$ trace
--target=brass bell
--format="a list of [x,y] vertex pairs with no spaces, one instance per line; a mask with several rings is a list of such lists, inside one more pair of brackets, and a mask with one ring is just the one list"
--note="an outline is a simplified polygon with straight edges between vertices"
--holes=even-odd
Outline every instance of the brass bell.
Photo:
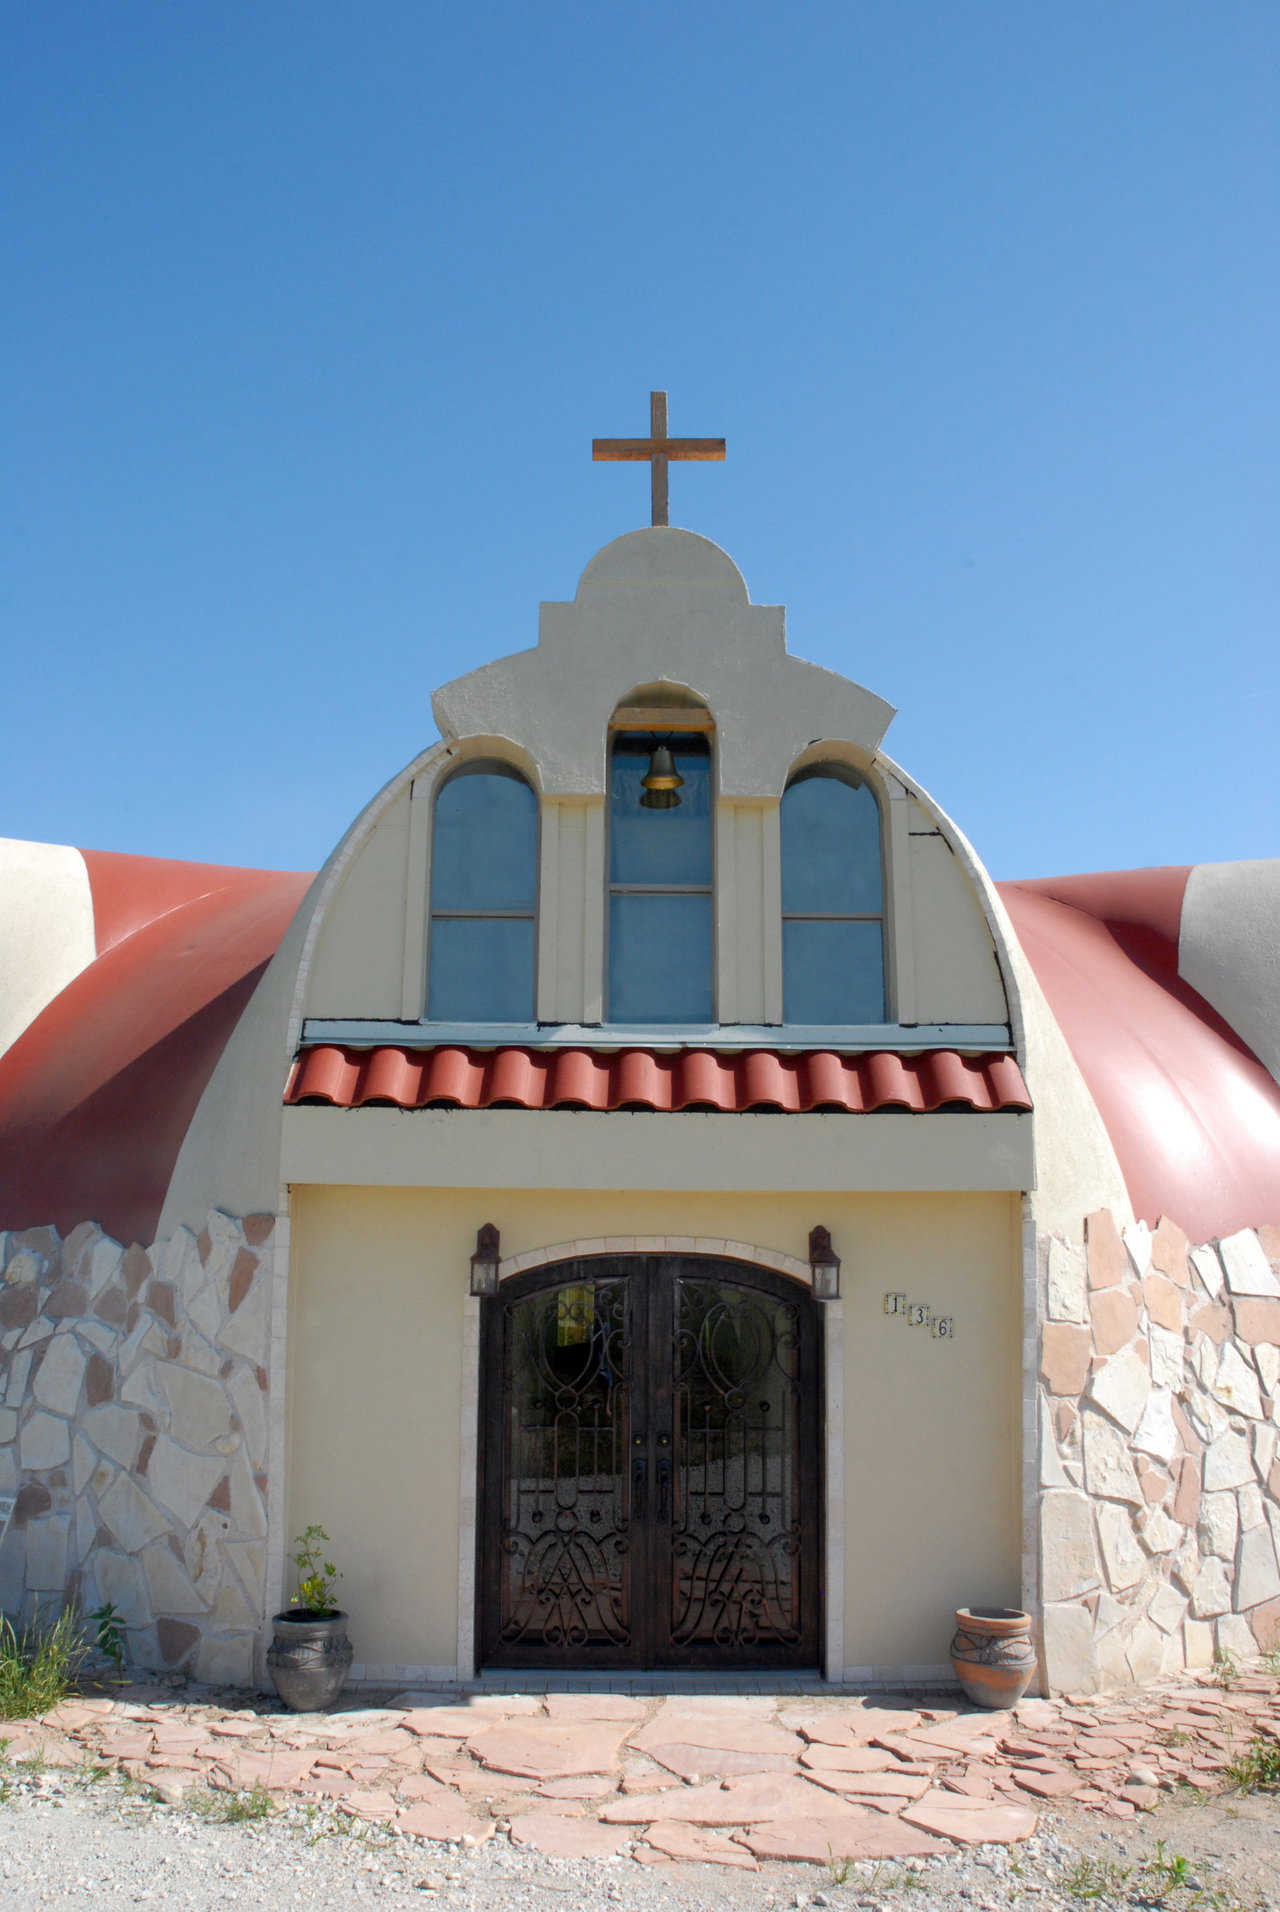
[[641,807],[658,810],[677,807],[681,800],[678,792],[685,782],[676,769],[672,752],[666,744],[659,744],[653,750],[647,772],[641,781],[644,793],[639,800]]

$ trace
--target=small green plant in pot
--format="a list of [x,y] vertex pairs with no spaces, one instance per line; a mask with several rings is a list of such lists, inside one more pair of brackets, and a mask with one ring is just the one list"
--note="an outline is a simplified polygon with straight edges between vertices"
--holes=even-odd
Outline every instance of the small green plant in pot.
[[293,1558],[297,1573],[292,1605],[273,1617],[273,1640],[266,1656],[267,1667],[280,1698],[291,1710],[305,1712],[329,1710],[338,1697],[353,1659],[353,1648],[347,1636],[347,1614],[338,1607],[335,1597],[336,1582],[340,1577],[334,1562],[326,1557],[331,1540],[323,1527],[313,1523],[295,1538]]

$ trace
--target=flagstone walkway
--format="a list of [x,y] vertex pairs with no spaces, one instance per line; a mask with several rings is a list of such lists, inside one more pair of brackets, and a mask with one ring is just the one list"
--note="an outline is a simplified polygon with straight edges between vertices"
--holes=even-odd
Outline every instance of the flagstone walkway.
[[645,1865],[695,1861],[754,1869],[761,1860],[908,1859],[962,1846],[1022,1841],[1035,1831],[1040,1805],[1075,1803],[1117,1820],[1131,1819],[1179,1784],[1219,1791],[1225,1768],[1258,1737],[1280,1743],[1280,1679],[1252,1671],[1224,1686],[1196,1676],[1126,1697],[1024,1702],[1005,1713],[850,1698],[746,1694],[641,1697],[609,1693],[485,1694],[451,1700],[404,1693],[386,1705],[307,1716],[157,1690],[68,1700],[39,1720],[0,1724],[9,1762],[38,1755],[48,1766],[112,1765],[174,1801],[192,1787],[269,1792],[296,1801],[312,1800],[418,1838],[476,1845],[496,1835],[555,1858],[631,1857]]

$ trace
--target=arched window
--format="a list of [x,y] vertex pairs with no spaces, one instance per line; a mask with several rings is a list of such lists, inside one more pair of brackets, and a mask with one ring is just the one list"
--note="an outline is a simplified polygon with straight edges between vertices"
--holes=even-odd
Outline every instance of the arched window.
[[711,761],[708,740],[700,735],[620,732],[611,750],[609,811],[608,1019],[615,1023],[708,1023],[713,1019]]
[[885,1017],[882,875],[879,808],[871,789],[835,766],[821,766],[798,775],[785,792],[781,803],[782,917],[784,1020],[789,1023],[817,1025],[880,1023]]
[[441,787],[434,805],[427,1005],[428,1018],[438,1021],[530,1022],[534,1019],[535,913],[537,854],[537,799],[520,773],[498,763],[466,764]]

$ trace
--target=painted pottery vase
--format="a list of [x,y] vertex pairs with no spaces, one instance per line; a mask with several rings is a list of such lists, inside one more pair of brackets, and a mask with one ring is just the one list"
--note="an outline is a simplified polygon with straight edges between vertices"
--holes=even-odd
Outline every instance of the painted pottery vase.
[[353,1660],[353,1647],[346,1634],[348,1616],[344,1611],[320,1617],[301,1607],[274,1615],[274,1637],[266,1655],[266,1664],[279,1697],[289,1709],[300,1712],[324,1711],[334,1706]]
[[952,1667],[966,1696],[977,1705],[992,1709],[1009,1707],[1022,1697],[1036,1669],[1036,1654],[1030,1635],[1031,1617],[1023,1611],[999,1607],[975,1607],[956,1610],[956,1630],[950,1649]]

